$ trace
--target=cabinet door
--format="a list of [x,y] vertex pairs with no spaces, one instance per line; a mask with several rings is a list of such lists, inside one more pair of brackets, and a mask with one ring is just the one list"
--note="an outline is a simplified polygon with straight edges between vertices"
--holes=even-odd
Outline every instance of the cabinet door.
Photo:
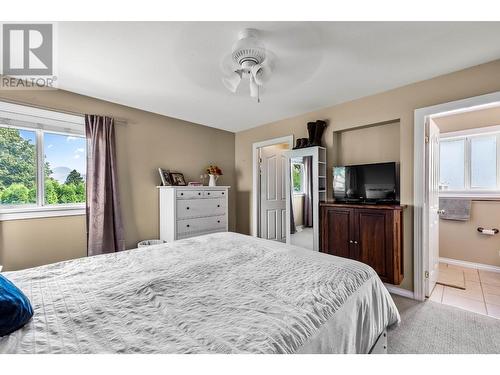
[[353,237],[351,233],[353,213],[353,209],[345,208],[322,207],[322,238],[321,251],[329,254],[348,258],[351,257],[350,240],[351,242]]
[[371,266],[377,273],[384,282],[391,282],[393,278],[393,267],[392,263],[393,251],[392,235],[393,229],[393,220],[392,211],[388,210],[380,210],[356,209],[354,222],[356,231],[355,236],[355,246],[357,250],[358,260]]

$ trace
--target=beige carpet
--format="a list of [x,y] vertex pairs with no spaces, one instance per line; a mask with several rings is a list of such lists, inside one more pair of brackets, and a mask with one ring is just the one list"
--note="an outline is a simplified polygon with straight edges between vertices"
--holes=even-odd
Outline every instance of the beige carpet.
[[465,289],[465,276],[464,271],[454,268],[448,267],[444,268],[440,267],[438,281],[437,279],[437,284],[453,287],[461,289]]
[[420,302],[394,295],[392,296],[400,312],[402,320],[401,325],[388,331],[388,347],[389,353],[400,354],[462,354],[493,353],[500,354],[500,320],[430,301]]

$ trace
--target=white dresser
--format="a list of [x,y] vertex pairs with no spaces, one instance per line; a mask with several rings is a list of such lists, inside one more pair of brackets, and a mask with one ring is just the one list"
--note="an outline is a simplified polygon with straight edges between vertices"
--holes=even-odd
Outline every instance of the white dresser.
[[179,186],[159,186],[160,218],[160,239],[169,242],[176,240],[200,235],[210,233],[228,231],[228,192],[229,186],[219,186],[213,187],[201,186],[197,187]]

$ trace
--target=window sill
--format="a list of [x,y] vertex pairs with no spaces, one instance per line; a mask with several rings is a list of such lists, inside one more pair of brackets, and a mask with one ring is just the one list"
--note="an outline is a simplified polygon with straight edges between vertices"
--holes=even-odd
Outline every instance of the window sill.
[[85,215],[86,211],[85,206],[81,205],[75,205],[71,206],[60,206],[34,207],[12,208],[0,209],[0,221],[18,220],[55,217]]
[[492,200],[496,200],[500,199],[500,192],[496,191],[492,191],[486,192],[487,191],[479,192],[470,191],[464,192],[460,192],[440,192],[438,197],[447,198],[466,198],[477,199]]

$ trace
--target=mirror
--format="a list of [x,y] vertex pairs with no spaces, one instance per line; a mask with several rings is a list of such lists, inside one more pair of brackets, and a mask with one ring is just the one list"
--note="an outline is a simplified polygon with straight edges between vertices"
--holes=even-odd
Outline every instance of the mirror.
[[313,156],[296,156],[290,158],[290,207],[290,244],[313,250],[314,249],[313,210],[314,205],[313,198]]

